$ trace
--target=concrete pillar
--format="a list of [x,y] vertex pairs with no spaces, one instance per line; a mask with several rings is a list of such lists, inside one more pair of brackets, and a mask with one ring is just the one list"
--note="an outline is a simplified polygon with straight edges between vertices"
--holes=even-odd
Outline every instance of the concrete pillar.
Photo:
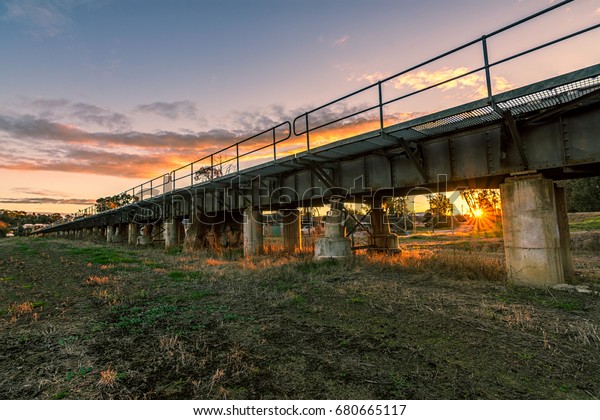
[[131,223],[129,224],[128,233],[128,244],[131,245],[136,245],[138,240],[138,238],[140,235],[140,225],[137,223]]
[[140,230],[141,236],[138,237],[137,245],[150,245],[152,242],[152,235],[153,225],[151,224],[147,224],[143,226],[142,226]]
[[375,250],[399,251],[398,236],[390,231],[389,220],[383,208],[373,208],[371,211],[371,222],[372,234],[370,238],[370,246]]
[[171,218],[166,220],[164,224],[164,229],[165,229],[163,233],[165,241],[165,249],[173,248],[178,246],[179,242],[179,229],[181,224],[181,220],[175,218]]
[[248,208],[244,210],[243,219],[243,248],[245,256],[256,255],[264,253],[263,232],[263,217],[261,211],[252,208]]
[[325,227],[324,236],[315,240],[315,256],[317,259],[326,258],[336,258],[347,257],[351,255],[351,239],[345,237],[345,215],[344,206],[341,201],[332,201],[330,205],[330,209],[327,214],[325,222]]
[[560,249],[565,278],[574,277],[575,273],[573,258],[571,250],[571,243],[567,209],[565,190],[564,188],[555,185],[554,189],[558,222]]
[[116,243],[123,243],[125,239],[126,235],[127,225],[125,224],[120,224],[115,227],[115,230],[113,238],[113,242]]
[[553,181],[545,179],[540,175],[528,176],[509,178],[500,187],[502,203],[502,214],[504,234],[504,244],[506,263],[509,280],[514,283],[540,287],[564,283],[564,272],[560,247],[559,232]]
[[115,227],[111,225],[108,225],[106,228],[106,237],[107,243],[112,243],[115,233]]
[[296,209],[287,209],[281,211],[283,218],[283,233],[284,249],[289,252],[294,252],[302,250],[302,243],[301,224],[300,211]]
[[201,224],[199,219],[199,215],[193,214],[190,219],[184,219],[182,223],[184,227],[185,235],[183,243],[183,251],[188,253],[192,253],[196,249],[197,245],[197,239]]

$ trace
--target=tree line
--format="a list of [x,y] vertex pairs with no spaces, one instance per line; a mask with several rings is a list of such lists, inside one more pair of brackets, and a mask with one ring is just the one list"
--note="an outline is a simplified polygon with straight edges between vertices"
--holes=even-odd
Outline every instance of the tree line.
[[22,225],[33,224],[49,224],[61,219],[62,219],[62,215],[58,213],[47,214],[37,213],[30,213],[23,211],[19,211],[0,209],[0,237],[4,237],[8,233],[12,231],[17,236],[25,234],[25,230]]

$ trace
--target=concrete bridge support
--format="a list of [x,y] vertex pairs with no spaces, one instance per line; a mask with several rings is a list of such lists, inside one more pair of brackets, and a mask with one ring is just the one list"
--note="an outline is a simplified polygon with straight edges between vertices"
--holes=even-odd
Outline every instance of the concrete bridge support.
[[263,216],[260,210],[254,209],[252,207],[245,209],[243,216],[243,250],[245,256],[264,254],[263,229]]
[[143,226],[140,229],[141,236],[139,236],[137,243],[139,245],[150,245],[152,242],[152,235],[153,225],[151,224],[147,224]]
[[325,227],[324,236],[315,240],[315,256],[317,259],[328,258],[341,258],[351,256],[351,239],[345,237],[345,214],[343,202],[339,201],[332,201],[330,205],[330,209],[327,214],[325,222]]
[[112,243],[115,233],[115,227],[111,225],[108,225],[106,228],[106,237],[107,243]]
[[127,224],[119,224],[115,227],[115,231],[112,242],[115,243],[122,243],[124,242],[126,237],[127,237]]
[[226,212],[216,215],[207,215],[199,211],[191,215],[190,219],[184,219],[181,223],[184,228],[184,232],[183,245],[183,252],[190,253],[200,249],[207,249],[214,252],[219,252],[226,248],[235,248],[240,246],[242,241],[243,219],[243,214],[238,212]]
[[570,235],[565,190],[563,187],[559,187],[555,185],[554,191],[555,195],[558,223],[560,243],[560,247],[564,273],[567,278],[574,276],[575,272],[573,259],[572,255]]
[[566,246],[561,247],[567,237],[566,233],[561,236],[559,225],[566,222],[564,220],[559,223],[559,214],[562,219],[566,218],[566,210],[558,209],[553,181],[544,178],[541,174],[509,178],[500,187],[502,201],[505,256],[509,281],[514,283],[540,287],[552,285],[564,282],[565,274],[563,262],[563,256],[567,251]]
[[164,226],[164,233],[163,231],[165,242],[165,249],[169,249],[177,247],[179,244],[179,232],[181,225],[181,220],[176,218],[170,218],[165,221]]
[[281,211],[283,218],[283,233],[284,249],[289,252],[293,253],[302,249],[301,219],[299,210],[295,209],[287,209]]
[[140,224],[136,223],[130,223],[128,229],[128,244],[131,245],[136,245],[137,243],[138,238],[140,235]]
[[389,221],[384,209],[380,208],[373,208],[371,212],[371,220],[372,234],[370,238],[370,245],[374,250],[391,251],[399,251],[398,236],[390,231]]

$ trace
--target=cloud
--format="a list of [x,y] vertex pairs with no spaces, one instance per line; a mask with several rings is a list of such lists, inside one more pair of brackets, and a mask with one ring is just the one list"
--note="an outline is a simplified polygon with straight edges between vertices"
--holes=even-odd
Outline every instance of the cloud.
[[72,111],[69,115],[85,123],[92,124],[112,130],[123,130],[129,128],[131,125],[129,118],[123,114],[110,111],[97,106],[83,103],[76,103],[71,106]]
[[22,105],[35,110],[41,118],[52,120],[62,120],[67,119],[77,121],[85,124],[107,129],[121,131],[129,129],[131,126],[130,118],[121,113],[111,111],[111,110],[94,105],[85,103],[73,103],[66,99],[42,99],[25,100]]
[[[444,91],[450,91],[454,89],[466,91],[471,98],[477,98],[483,96],[487,96],[487,89],[484,76],[478,73],[475,73],[460,77],[471,70],[466,67],[459,67],[457,68],[444,68],[432,71],[422,70],[401,75],[389,81],[395,89],[400,90],[406,89],[417,90],[421,90],[434,85],[441,84],[436,88]],[[358,77],[349,77],[349,81],[367,82],[370,84],[374,84],[383,79],[387,79],[390,75],[385,73],[375,72],[364,74]],[[500,93],[514,88],[515,84],[501,76],[493,76],[492,81],[493,93]],[[444,83],[442,83],[453,78],[457,79]]]
[[351,36],[345,35],[344,36],[334,41],[332,44],[333,47],[340,47],[344,45],[349,41],[350,37]]
[[[84,130],[76,126],[55,122],[31,115],[8,116],[0,114],[0,137],[2,141],[2,152],[0,156],[0,168],[16,170],[42,170],[110,175],[135,178],[147,177],[151,178],[220,150],[252,135],[243,129],[235,132],[223,129],[216,129],[194,133],[190,132],[183,133],[169,132],[145,133],[136,131],[116,132],[94,132]],[[89,110],[89,107],[82,107],[83,111]]]
[[29,31],[33,35],[39,37],[55,37],[61,34],[64,30],[71,22],[62,9],[66,3],[62,2],[51,2],[39,0],[14,0],[6,3],[5,8],[4,19],[14,21],[23,24]]
[[40,197],[10,198],[6,198],[0,197],[0,204],[57,204],[80,205],[88,205],[93,204],[97,201],[94,199],[72,198],[62,198]]
[[150,104],[140,105],[136,107],[136,111],[141,112],[154,114],[173,120],[184,118],[196,118],[197,108],[193,102],[185,100],[186,101],[166,102],[155,102]]
[[22,194],[40,196],[45,196],[49,195],[63,197],[68,197],[69,195],[63,192],[53,190],[43,189],[39,189],[23,187],[14,187],[9,190],[18,194]]
[[600,15],[600,8],[599,8],[594,11],[594,15]]

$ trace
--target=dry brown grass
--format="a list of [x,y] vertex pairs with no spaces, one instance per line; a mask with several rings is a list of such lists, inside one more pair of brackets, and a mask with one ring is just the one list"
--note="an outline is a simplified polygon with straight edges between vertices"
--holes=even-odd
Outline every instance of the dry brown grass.
[[100,371],[100,378],[97,384],[102,387],[106,387],[111,388],[115,386],[118,378],[118,374],[116,370],[112,369],[112,367],[108,367],[107,369]]
[[107,285],[109,283],[109,279],[108,276],[98,276],[92,275],[85,280],[85,284],[89,286]]

